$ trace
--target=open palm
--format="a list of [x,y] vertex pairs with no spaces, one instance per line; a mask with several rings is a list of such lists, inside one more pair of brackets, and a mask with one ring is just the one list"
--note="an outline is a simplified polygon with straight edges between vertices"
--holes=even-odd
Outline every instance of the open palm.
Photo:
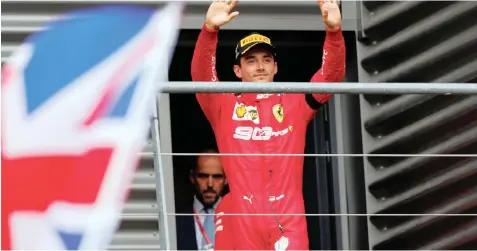
[[323,20],[328,27],[331,28],[336,28],[341,27],[342,19],[341,14],[337,0],[318,0],[318,3],[320,7],[322,14]]
[[239,12],[235,11],[236,12],[231,12],[235,7],[238,3],[238,0],[215,0],[210,6],[207,13],[206,18],[206,27],[213,29],[217,29],[223,25],[228,23],[237,16],[238,16]]

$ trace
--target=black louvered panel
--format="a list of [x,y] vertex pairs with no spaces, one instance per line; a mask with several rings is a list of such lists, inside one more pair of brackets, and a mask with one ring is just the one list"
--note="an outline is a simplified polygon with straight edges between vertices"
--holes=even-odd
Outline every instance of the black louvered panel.
[[[364,31],[366,35],[366,40],[369,46],[363,46],[367,53],[361,60],[361,66],[369,75],[369,82],[442,82],[446,80],[445,75],[474,63],[477,57],[477,15],[477,2],[471,1],[448,2],[442,1],[421,2],[416,1],[405,1],[385,5],[378,9],[368,13],[364,18]],[[398,96],[387,96],[367,95],[367,100],[373,104],[382,104]],[[468,78],[460,82],[467,82],[473,80]]]
[[364,1],[363,3],[369,11],[373,11],[385,5],[387,5],[397,2],[395,1]]
[[[368,213],[379,214],[463,214],[468,216],[369,216],[369,236],[371,248],[377,250],[430,249],[434,250],[453,249],[477,250],[477,217],[472,215],[477,213],[477,158],[465,157],[369,157],[365,159]],[[446,82],[475,83],[477,78],[477,2],[469,1],[418,1],[384,2],[364,1],[362,5],[362,17],[364,40],[359,41],[360,82]],[[361,95],[361,111],[363,135],[363,151],[373,154],[477,154],[477,96],[434,95]]]

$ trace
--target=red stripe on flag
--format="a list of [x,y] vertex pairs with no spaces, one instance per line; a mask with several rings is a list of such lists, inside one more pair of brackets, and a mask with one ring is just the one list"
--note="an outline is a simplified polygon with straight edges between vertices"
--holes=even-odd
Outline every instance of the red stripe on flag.
[[92,204],[96,199],[110,161],[114,149],[108,148],[106,149],[94,149],[83,155],[77,156],[40,156],[11,159],[2,154],[2,163],[1,192],[2,210],[1,214],[2,226],[2,250],[7,250],[11,249],[10,244],[9,217],[12,212],[25,210],[43,212],[55,201],[61,201],[82,204]]

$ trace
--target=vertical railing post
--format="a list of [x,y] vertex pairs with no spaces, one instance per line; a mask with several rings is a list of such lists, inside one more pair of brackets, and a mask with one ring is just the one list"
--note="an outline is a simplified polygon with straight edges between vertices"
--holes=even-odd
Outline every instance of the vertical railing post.
[[171,250],[170,239],[169,234],[170,234],[168,222],[167,217],[168,217],[166,197],[165,189],[164,184],[165,184],[164,173],[161,157],[161,145],[160,139],[158,114],[157,107],[158,107],[155,103],[154,108],[154,114],[151,127],[152,133],[152,137],[154,144],[154,166],[156,181],[156,194],[158,210],[159,213],[158,218],[158,223],[160,242],[160,250]]

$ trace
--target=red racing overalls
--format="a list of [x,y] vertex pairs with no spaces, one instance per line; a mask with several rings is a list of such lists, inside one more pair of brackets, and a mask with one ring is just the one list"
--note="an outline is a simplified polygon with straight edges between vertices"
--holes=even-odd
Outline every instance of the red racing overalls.
[[[304,156],[221,156],[221,158],[230,187],[230,206],[225,209],[238,213],[251,215],[226,218],[222,220],[232,219],[233,232],[230,236],[222,235],[234,244],[234,250],[308,250],[307,228],[305,216],[290,216],[280,214],[305,214],[302,192],[303,168]],[[255,154],[259,153],[272,154],[304,154],[307,126],[314,116],[319,106],[331,98],[331,94],[247,94],[237,95],[233,94],[197,93],[196,97],[202,109],[213,128],[220,153]],[[345,74],[345,44],[341,29],[336,31],[327,31],[324,45],[322,66],[312,77],[311,82],[342,82]],[[215,69],[216,63],[216,49],[218,38],[218,31],[208,29],[204,26],[197,41],[192,62],[192,81],[218,81]],[[222,242],[219,232],[217,242]]]

